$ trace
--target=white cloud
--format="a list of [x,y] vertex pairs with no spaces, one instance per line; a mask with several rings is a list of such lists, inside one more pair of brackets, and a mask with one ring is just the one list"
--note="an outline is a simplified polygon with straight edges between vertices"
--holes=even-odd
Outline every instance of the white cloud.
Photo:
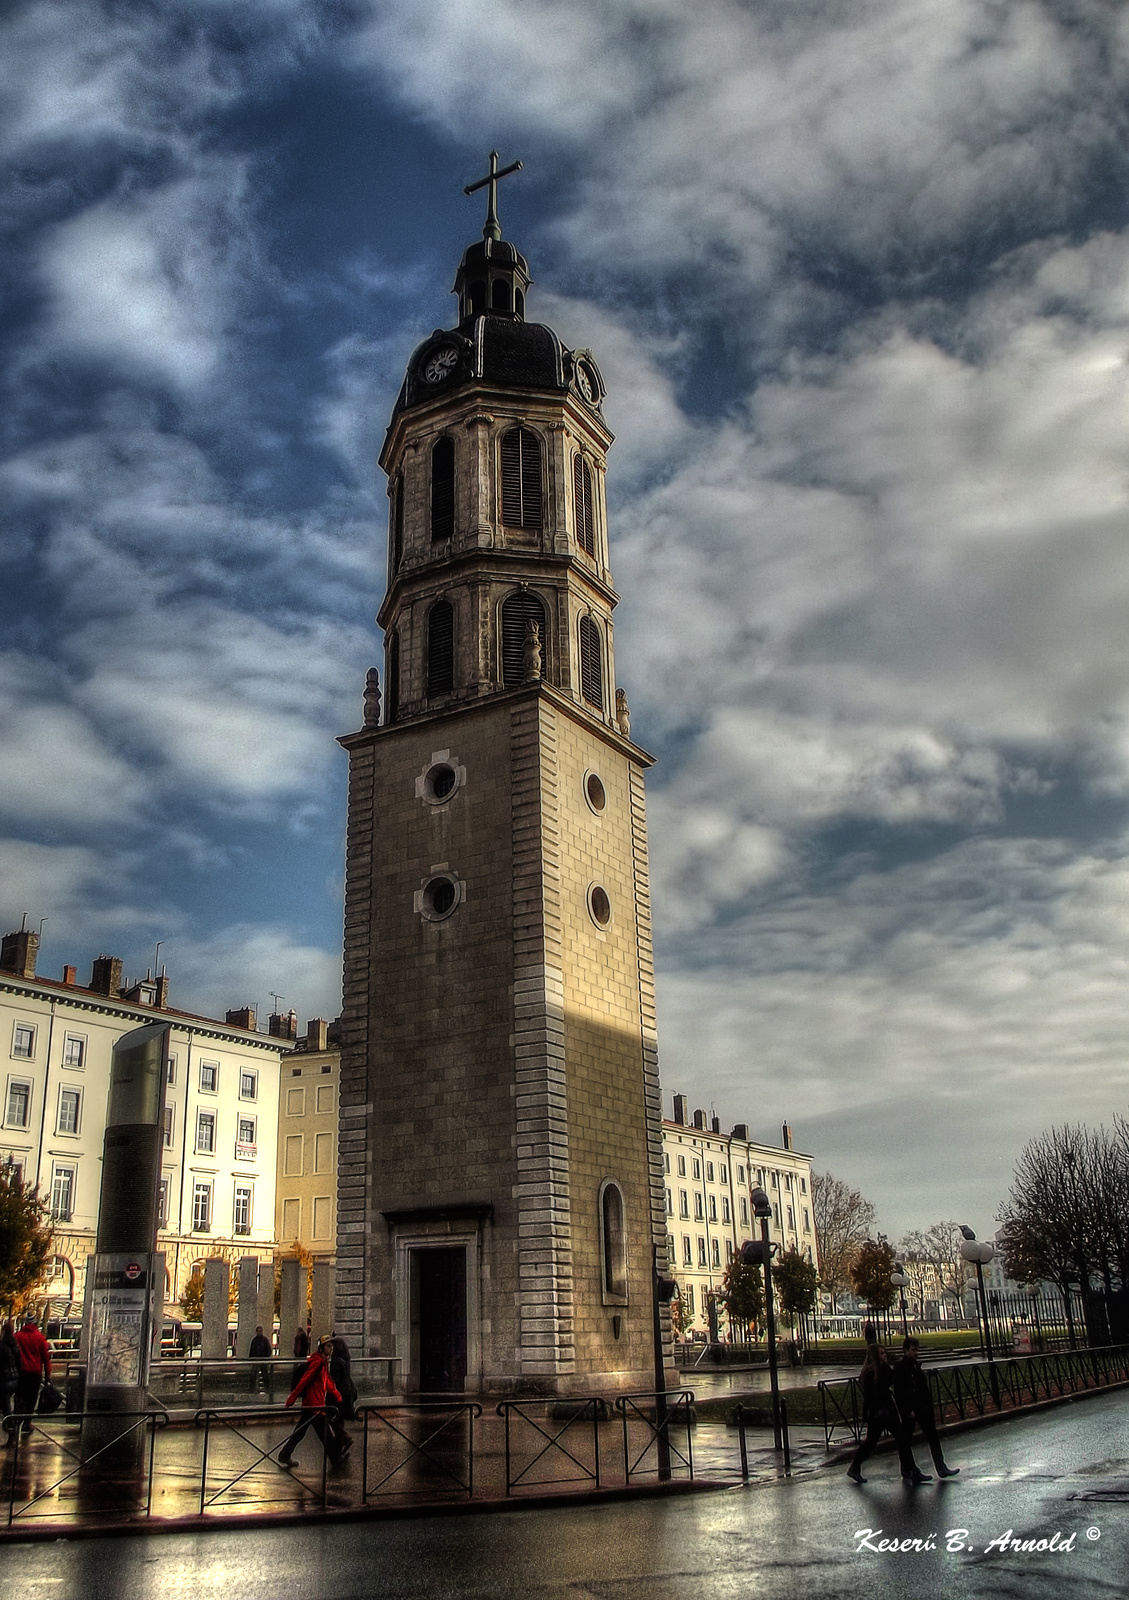
[[0,917],[7,928],[18,927],[21,916],[26,910],[34,927],[45,914],[60,923],[69,922],[83,911],[91,895],[122,887],[122,865],[107,857],[105,853],[77,846],[47,846],[9,837],[0,839]]
[[260,1025],[265,1028],[268,1015],[273,1008],[272,993],[282,995],[282,1011],[296,1010],[301,1032],[307,1019],[318,1017],[332,1020],[340,1013],[340,955],[300,943],[289,931],[263,924],[242,924],[220,928],[208,935],[194,938],[178,937],[169,943],[167,954],[170,976],[170,1003],[175,1007],[222,1019],[227,1010],[249,1005],[257,1008]]

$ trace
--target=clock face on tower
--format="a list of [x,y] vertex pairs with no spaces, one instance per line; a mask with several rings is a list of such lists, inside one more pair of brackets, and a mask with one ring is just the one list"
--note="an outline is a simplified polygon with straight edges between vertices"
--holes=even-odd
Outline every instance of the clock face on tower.
[[438,384],[450,375],[459,363],[459,351],[453,345],[444,345],[433,351],[424,362],[422,369],[423,380],[430,384]]
[[580,361],[576,368],[576,378],[577,386],[583,398],[590,403],[595,401],[598,391],[594,375],[586,363]]

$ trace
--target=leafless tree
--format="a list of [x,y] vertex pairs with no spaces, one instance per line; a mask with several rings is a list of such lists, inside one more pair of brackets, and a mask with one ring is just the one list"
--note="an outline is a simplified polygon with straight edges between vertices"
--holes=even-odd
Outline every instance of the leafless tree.
[[812,1198],[816,1233],[820,1284],[829,1293],[834,1311],[838,1295],[851,1288],[851,1268],[876,1219],[875,1207],[862,1194],[831,1174],[812,1173]]

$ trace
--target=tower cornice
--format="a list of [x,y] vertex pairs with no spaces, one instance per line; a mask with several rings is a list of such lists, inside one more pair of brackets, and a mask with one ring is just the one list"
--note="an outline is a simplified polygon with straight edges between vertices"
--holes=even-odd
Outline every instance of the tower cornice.
[[454,392],[437,394],[433,399],[396,413],[387,428],[378,463],[387,476],[394,473],[399,455],[412,435],[479,424],[491,418],[511,418],[525,420],[536,414],[530,408],[542,406],[562,421],[567,418],[580,433],[587,432],[600,451],[606,453],[614,442],[614,435],[599,414],[571,392],[534,388],[504,387],[479,381],[465,385]]
[[377,625],[385,629],[394,616],[404,591],[434,584],[440,587],[458,579],[470,569],[484,581],[520,582],[525,577],[533,586],[555,578],[587,590],[611,611],[619,604],[620,595],[587,564],[572,553],[544,552],[497,546],[489,549],[471,547],[415,566],[401,567],[389,585],[376,617]]

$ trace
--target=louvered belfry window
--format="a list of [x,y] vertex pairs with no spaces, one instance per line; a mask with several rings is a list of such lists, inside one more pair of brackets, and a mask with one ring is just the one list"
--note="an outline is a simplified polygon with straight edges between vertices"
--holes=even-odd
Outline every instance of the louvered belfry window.
[[502,653],[503,683],[506,688],[520,686],[525,680],[524,651],[527,622],[534,621],[540,625],[543,650],[546,642],[545,610],[540,598],[528,591],[517,591],[507,597],[502,606]]
[[454,615],[452,605],[443,599],[433,605],[428,615],[427,692],[429,697],[450,692],[454,685],[454,648],[453,629]]
[[600,633],[596,624],[590,616],[583,616],[579,626],[581,687],[584,700],[599,710],[603,711],[603,677]]
[[537,435],[528,429],[516,427],[504,433],[501,443],[502,493],[503,524],[508,527],[534,530],[542,528],[543,515],[541,457],[541,443]]
[[592,558],[595,554],[595,547],[593,517],[593,496],[592,475],[590,465],[582,455],[578,454],[574,458],[574,498],[577,544]]
[[391,533],[390,570],[393,577],[398,570],[402,559],[403,547],[403,477],[401,473],[395,479],[392,489],[391,514]]
[[449,437],[443,437],[436,442],[432,449],[431,514],[431,538],[436,542],[448,540],[453,536],[455,525],[455,452],[454,441]]
[[388,645],[388,661],[385,706],[385,721],[389,724],[396,722],[398,715],[400,668],[399,655],[399,635],[393,632]]

